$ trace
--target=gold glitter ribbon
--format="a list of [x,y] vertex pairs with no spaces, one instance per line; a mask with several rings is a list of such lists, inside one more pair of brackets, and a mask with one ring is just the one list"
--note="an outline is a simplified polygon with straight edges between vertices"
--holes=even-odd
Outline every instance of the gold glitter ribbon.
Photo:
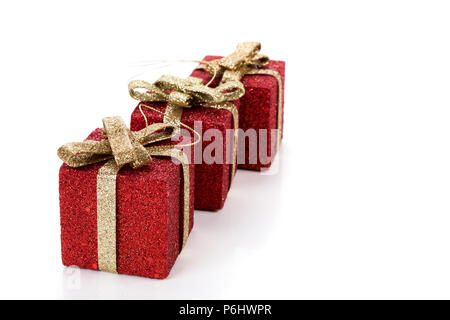
[[281,75],[276,70],[262,69],[259,68],[266,65],[271,61],[268,57],[259,53],[262,45],[258,42],[244,42],[238,44],[236,50],[231,54],[222,58],[209,61],[201,64],[197,69],[203,69],[214,76],[210,81],[211,82],[217,76],[222,76],[221,84],[226,83],[229,81],[240,81],[244,75],[268,75],[272,76],[277,80],[278,86],[278,98],[277,125],[278,133],[276,150],[278,149],[281,142],[282,124],[283,86]]
[[207,71],[218,76],[222,76],[221,82],[224,83],[230,81],[240,81],[243,75],[245,75],[249,69],[256,67],[267,65],[270,61],[267,56],[259,54],[262,45],[258,42],[244,42],[238,44],[236,50],[231,54],[220,59],[212,60],[202,66]]
[[124,165],[128,164],[137,169],[150,162],[153,156],[166,156],[175,158],[180,161],[183,171],[184,186],[183,191],[184,200],[183,215],[183,237],[181,249],[187,241],[189,230],[189,211],[190,183],[189,162],[185,153],[171,146],[151,146],[151,144],[162,140],[168,139],[173,135],[166,131],[160,132],[169,128],[174,129],[174,125],[163,123],[157,123],[135,132],[131,132],[120,117],[109,117],[103,119],[103,135],[107,138],[100,141],[87,140],[82,142],[66,143],[58,149],[58,156],[68,165],[72,167],[80,167],[108,160],[100,169],[97,175],[97,222],[98,264],[100,270],[109,272],[117,273],[116,243],[116,182],[117,174]]
[[[234,132],[232,156],[233,162],[230,177],[230,186],[236,171],[237,143],[237,138],[239,122],[237,107],[231,102],[243,96],[245,92],[243,85],[240,81],[229,81],[220,85],[216,88],[212,88],[204,85],[201,79],[193,77],[189,77],[184,79],[167,75],[165,75],[152,84],[142,80],[133,80],[128,84],[130,96],[135,99],[142,102],[167,102],[163,122],[177,127],[174,133],[179,133],[182,113],[184,108],[190,108],[195,105],[204,107],[227,110],[233,115]],[[145,104],[141,106],[154,110]],[[144,114],[145,121],[147,120]]]

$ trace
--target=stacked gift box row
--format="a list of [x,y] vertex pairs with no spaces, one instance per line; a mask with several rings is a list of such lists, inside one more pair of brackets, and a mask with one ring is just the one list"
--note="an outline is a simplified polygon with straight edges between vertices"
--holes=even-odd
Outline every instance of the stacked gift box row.
[[283,124],[284,62],[271,60],[260,53],[260,44],[253,42],[240,43],[234,52],[226,57],[206,56],[190,77],[183,79],[171,76],[163,76],[153,84],[141,80],[129,82],[130,96],[139,101],[131,116],[130,128],[118,117],[103,118],[103,128],[92,132],[85,141],[65,144],[57,151],[64,163],[60,170],[60,202],[62,259],[64,265],[155,278],[167,277],[193,226],[194,209],[216,211],[222,209],[237,168],[261,170],[270,166],[281,141]]

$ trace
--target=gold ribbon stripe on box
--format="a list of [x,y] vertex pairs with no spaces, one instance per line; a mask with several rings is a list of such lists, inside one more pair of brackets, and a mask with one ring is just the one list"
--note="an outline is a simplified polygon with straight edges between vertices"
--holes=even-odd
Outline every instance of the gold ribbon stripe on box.
[[58,156],[68,165],[72,167],[80,167],[104,161],[108,161],[100,169],[97,175],[97,217],[98,265],[100,270],[109,272],[117,273],[116,243],[116,180],[118,172],[124,165],[128,164],[137,169],[150,162],[153,156],[166,156],[175,158],[181,162],[183,173],[183,195],[184,199],[183,208],[183,236],[181,249],[187,241],[189,230],[189,211],[190,183],[189,162],[185,153],[171,146],[150,146],[156,142],[167,139],[172,136],[167,129],[176,129],[172,124],[157,123],[135,132],[131,132],[120,117],[109,117],[103,119],[103,135],[107,138],[100,141],[87,140],[82,142],[66,143],[58,149]]
[[[152,84],[142,80],[134,80],[129,83],[129,92],[131,97],[142,102],[168,102],[164,114],[164,123],[176,126],[175,133],[179,133],[181,118],[184,108],[190,108],[195,105],[196,106],[227,110],[233,115],[234,133],[232,155],[232,170],[230,174],[230,186],[236,171],[237,143],[237,137],[239,122],[237,107],[231,102],[243,96],[244,92],[244,88],[241,82],[231,80],[214,88],[203,85],[202,80],[198,78],[190,77],[184,79],[167,75],[165,75]],[[144,107],[154,110],[156,109],[144,104],[140,104]]]

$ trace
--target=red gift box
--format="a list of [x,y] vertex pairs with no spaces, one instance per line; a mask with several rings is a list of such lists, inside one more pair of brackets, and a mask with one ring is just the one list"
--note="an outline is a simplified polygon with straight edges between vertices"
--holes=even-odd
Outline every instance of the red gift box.
[[[285,61],[280,61],[270,60],[268,64],[254,69],[255,71],[262,70],[272,70],[279,74],[281,82],[280,84],[275,76],[267,74],[247,74],[243,76],[241,80],[245,88],[245,95],[239,99],[239,127],[242,131],[239,140],[238,168],[254,170],[259,170],[270,167],[277,149],[277,132],[270,133],[271,129],[276,129],[280,130],[280,141],[282,136],[283,123],[284,101]],[[205,84],[211,80],[212,75],[203,69],[195,69],[191,76],[203,79]],[[250,138],[243,135],[249,129],[254,129],[256,132],[256,140],[253,144],[253,148],[250,144]],[[223,58],[220,56],[206,56],[202,61],[210,61]],[[215,78],[211,85],[213,88],[221,81],[220,76]],[[267,137],[267,141],[260,139],[259,133],[263,137]],[[260,151],[260,143],[263,147],[267,147]],[[279,103],[281,97],[281,107]],[[267,131],[259,131],[262,129]]]
[[[183,193],[183,177],[181,163],[168,157],[153,157],[151,162],[136,170],[126,165],[118,172],[116,180],[116,265],[118,273],[163,279],[167,277],[182,247],[184,198]],[[65,164],[61,166],[59,176],[62,259],[64,265],[99,270],[98,252],[97,203],[97,175],[104,162],[77,168],[72,168]],[[193,216],[194,170],[193,165],[189,165],[190,188],[189,207],[189,233],[193,226]],[[97,129],[86,139],[98,141],[103,140],[102,129]],[[176,141],[161,142],[157,145],[176,144],[182,137]]]
[[[195,209],[208,210],[219,210],[223,208],[229,190],[232,174],[232,151],[233,137],[230,133],[234,128],[232,113],[227,110],[211,108],[205,108],[194,105],[190,108],[185,108],[182,113],[181,122],[198,131],[202,137],[210,129],[214,129],[221,134],[215,137],[222,146],[221,153],[214,156],[223,160],[212,163],[206,163],[202,158],[205,154],[205,150],[212,142],[205,139],[197,146],[193,148],[194,159],[201,159],[195,163]],[[162,122],[167,103],[155,102],[146,102],[141,104],[148,105],[162,113],[156,112],[147,108],[141,108],[147,119],[149,124]],[[130,128],[133,131],[139,130],[145,127],[145,119],[140,110],[138,105],[132,114]],[[194,122],[201,122],[201,129],[194,125]],[[240,104],[237,100],[233,103],[237,108]]]

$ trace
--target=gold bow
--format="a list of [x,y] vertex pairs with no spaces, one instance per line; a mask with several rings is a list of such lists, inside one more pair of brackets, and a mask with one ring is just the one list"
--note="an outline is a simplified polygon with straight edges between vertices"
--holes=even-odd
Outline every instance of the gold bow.
[[100,141],[86,140],[82,142],[74,142],[65,144],[58,149],[58,156],[68,165],[72,167],[80,167],[108,160],[100,169],[97,175],[97,217],[98,265],[100,270],[117,273],[116,258],[116,177],[122,166],[129,164],[135,169],[143,166],[151,161],[151,156],[170,156],[180,161],[183,169],[184,198],[183,217],[183,233],[182,248],[186,242],[189,231],[189,216],[190,190],[189,162],[185,153],[171,146],[149,146],[150,144],[163,140],[168,139],[172,136],[161,130],[174,127],[170,124],[157,123],[135,132],[131,132],[120,117],[109,117],[103,119],[103,135],[107,138]]
[[236,50],[229,55],[220,59],[213,60],[206,63],[201,67],[210,73],[218,76],[222,75],[222,83],[230,81],[240,81],[243,75],[247,73],[251,68],[267,65],[270,61],[268,57],[259,53],[262,45],[258,42],[244,42],[238,44]]
[[134,169],[139,168],[151,161],[151,149],[144,146],[146,145],[169,138],[166,134],[157,132],[167,128],[172,128],[173,126],[169,124],[159,123],[154,124],[141,131],[131,132],[120,117],[108,117],[103,119],[103,135],[107,138],[100,141],[87,140],[82,142],[74,142],[65,144],[58,149],[58,156],[68,165],[72,167],[80,167],[99,162],[113,158],[118,166],[121,167],[126,164],[130,164]]
[[[128,85],[130,96],[135,99],[144,102],[151,102],[156,101],[165,102],[176,107],[189,108],[194,104],[205,106],[224,103],[235,100],[244,95],[245,91],[243,85],[238,81],[225,83],[215,88],[212,88],[204,85],[201,79],[193,77],[189,77],[184,79],[168,75],[164,75],[153,84],[140,80],[133,80]],[[140,92],[139,89],[143,89],[147,92]]]
[[[182,113],[184,108],[189,108],[195,105],[206,107],[226,110],[232,113],[234,128],[234,138],[232,160],[233,158],[232,171],[229,178],[232,182],[236,170],[237,138],[239,122],[237,107],[231,102],[243,96],[245,92],[243,85],[240,81],[229,81],[213,88],[203,85],[202,80],[194,77],[189,77],[184,79],[167,75],[165,75],[152,84],[142,80],[133,80],[128,85],[130,96],[135,99],[142,102],[167,102],[167,106],[165,110],[163,122],[176,127],[171,134],[173,135],[179,133]],[[151,107],[144,104],[142,106],[157,111]],[[141,110],[141,111],[147,124],[147,119]]]

